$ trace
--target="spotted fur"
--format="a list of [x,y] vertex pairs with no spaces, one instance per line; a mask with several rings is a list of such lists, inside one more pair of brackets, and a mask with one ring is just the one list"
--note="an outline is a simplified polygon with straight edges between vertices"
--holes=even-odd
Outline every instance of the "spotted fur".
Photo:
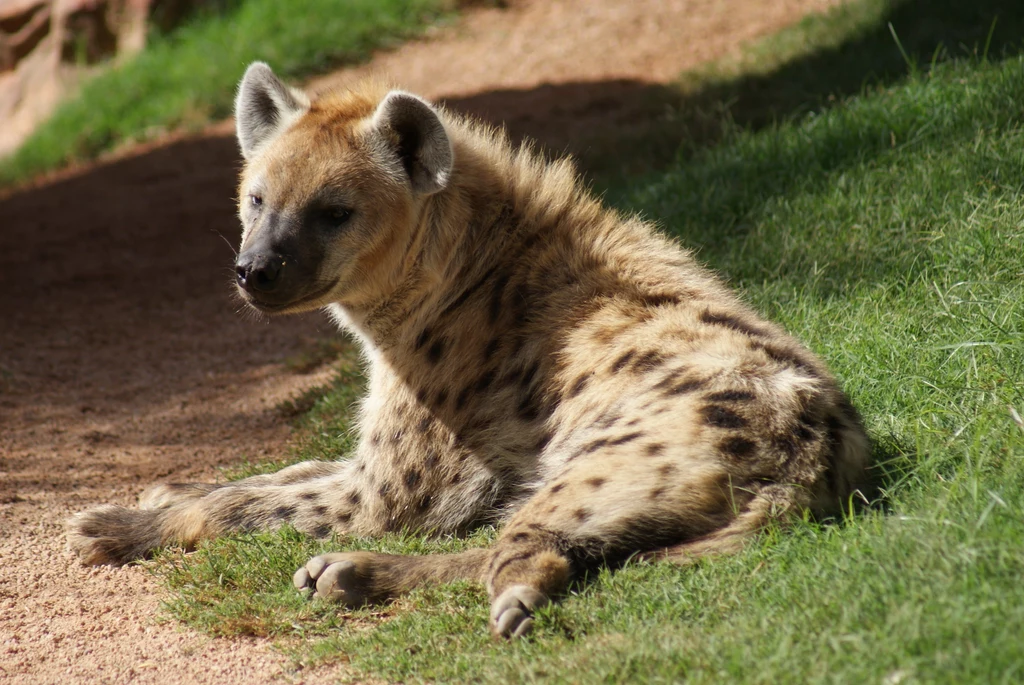
[[857,415],[822,362],[776,325],[761,319],[679,246],[641,220],[606,209],[581,185],[569,161],[546,162],[527,148],[514,149],[500,133],[374,83],[311,101],[278,81],[265,65],[253,65],[243,81],[238,102],[239,137],[246,162],[238,192],[243,229],[239,290],[254,307],[270,314],[323,307],[363,344],[370,386],[360,412],[361,441],[353,453],[336,462],[306,463],[227,485],[158,485],[143,495],[140,510],[109,506],[84,512],[70,522],[69,541],[87,564],[123,564],[167,543],[191,546],[204,537],[289,524],[312,535],[374,535],[401,530],[457,534],[489,520],[504,524],[494,547],[450,556],[406,557],[347,552],[314,558],[296,573],[295,585],[350,605],[382,600],[426,582],[468,578],[484,582],[492,599],[491,628],[497,636],[518,636],[530,629],[532,612],[563,590],[573,575],[590,566],[637,554],[680,561],[734,549],[765,524],[807,510],[820,515],[838,511],[864,481],[869,446]]

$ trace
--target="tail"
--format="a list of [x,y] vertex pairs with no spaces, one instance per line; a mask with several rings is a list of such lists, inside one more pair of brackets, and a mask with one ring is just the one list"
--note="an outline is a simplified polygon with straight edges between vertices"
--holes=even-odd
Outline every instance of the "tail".
[[803,490],[794,486],[770,485],[760,490],[745,506],[743,510],[725,525],[705,535],[670,546],[643,553],[637,556],[642,559],[667,561],[682,565],[689,565],[704,557],[740,552],[747,542],[772,523],[784,523],[793,513],[806,507],[806,497],[802,495]]

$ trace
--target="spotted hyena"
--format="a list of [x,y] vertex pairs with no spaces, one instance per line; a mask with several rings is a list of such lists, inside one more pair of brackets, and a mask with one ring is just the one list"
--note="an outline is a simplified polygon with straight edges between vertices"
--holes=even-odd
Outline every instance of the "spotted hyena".
[[466,578],[484,582],[491,599],[491,630],[498,636],[520,636],[531,628],[531,612],[558,595],[583,568],[637,554],[680,561],[735,549],[767,523],[803,511],[824,515],[839,510],[865,478],[868,444],[857,414],[821,361],[778,327],[759,318],[685,251],[644,222],[606,209],[581,185],[569,161],[546,162],[526,148],[516,149],[498,132],[433,107],[417,96],[372,84],[311,100],[282,83],[265,64],[255,63],[245,72],[236,101],[237,135],[246,162],[240,184],[241,250],[236,263],[238,290],[249,305],[267,315],[323,308],[360,341],[368,364],[369,391],[360,408],[361,440],[355,452],[339,462],[308,462],[233,483],[156,485],[141,496],[139,510],[107,505],[79,514],[69,523],[69,544],[89,564],[123,564],[166,544],[191,546],[204,537],[287,524],[313,535],[378,535],[388,531],[461,532],[488,520],[504,522],[495,545],[454,555],[408,556],[345,552],[314,557],[295,573],[295,586],[351,606],[387,599],[423,583]]

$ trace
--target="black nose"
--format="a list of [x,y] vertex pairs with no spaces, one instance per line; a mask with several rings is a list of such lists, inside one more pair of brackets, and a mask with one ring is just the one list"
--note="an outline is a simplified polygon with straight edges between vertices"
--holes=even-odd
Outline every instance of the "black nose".
[[246,290],[264,293],[273,291],[281,281],[281,275],[285,262],[281,256],[263,253],[250,253],[246,252],[239,256],[235,264],[237,284]]

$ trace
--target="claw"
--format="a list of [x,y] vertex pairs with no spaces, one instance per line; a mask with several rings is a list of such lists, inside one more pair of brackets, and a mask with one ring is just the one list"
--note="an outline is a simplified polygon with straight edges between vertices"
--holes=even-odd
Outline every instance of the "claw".
[[367,589],[363,586],[367,579],[359,575],[359,559],[352,554],[339,553],[316,556],[312,558],[293,575],[293,584],[302,593],[312,593],[313,597],[339,603],[352,608],[363,606],[368,602]]
[[529,633],[532,629],[534,621],[532,617],[533,611],[549,603],[547,596],[535,589],[525,585],[516,585],[507,589],[493,602],[491,612],[491,630],[495,637],[512,639],[521,637]]

